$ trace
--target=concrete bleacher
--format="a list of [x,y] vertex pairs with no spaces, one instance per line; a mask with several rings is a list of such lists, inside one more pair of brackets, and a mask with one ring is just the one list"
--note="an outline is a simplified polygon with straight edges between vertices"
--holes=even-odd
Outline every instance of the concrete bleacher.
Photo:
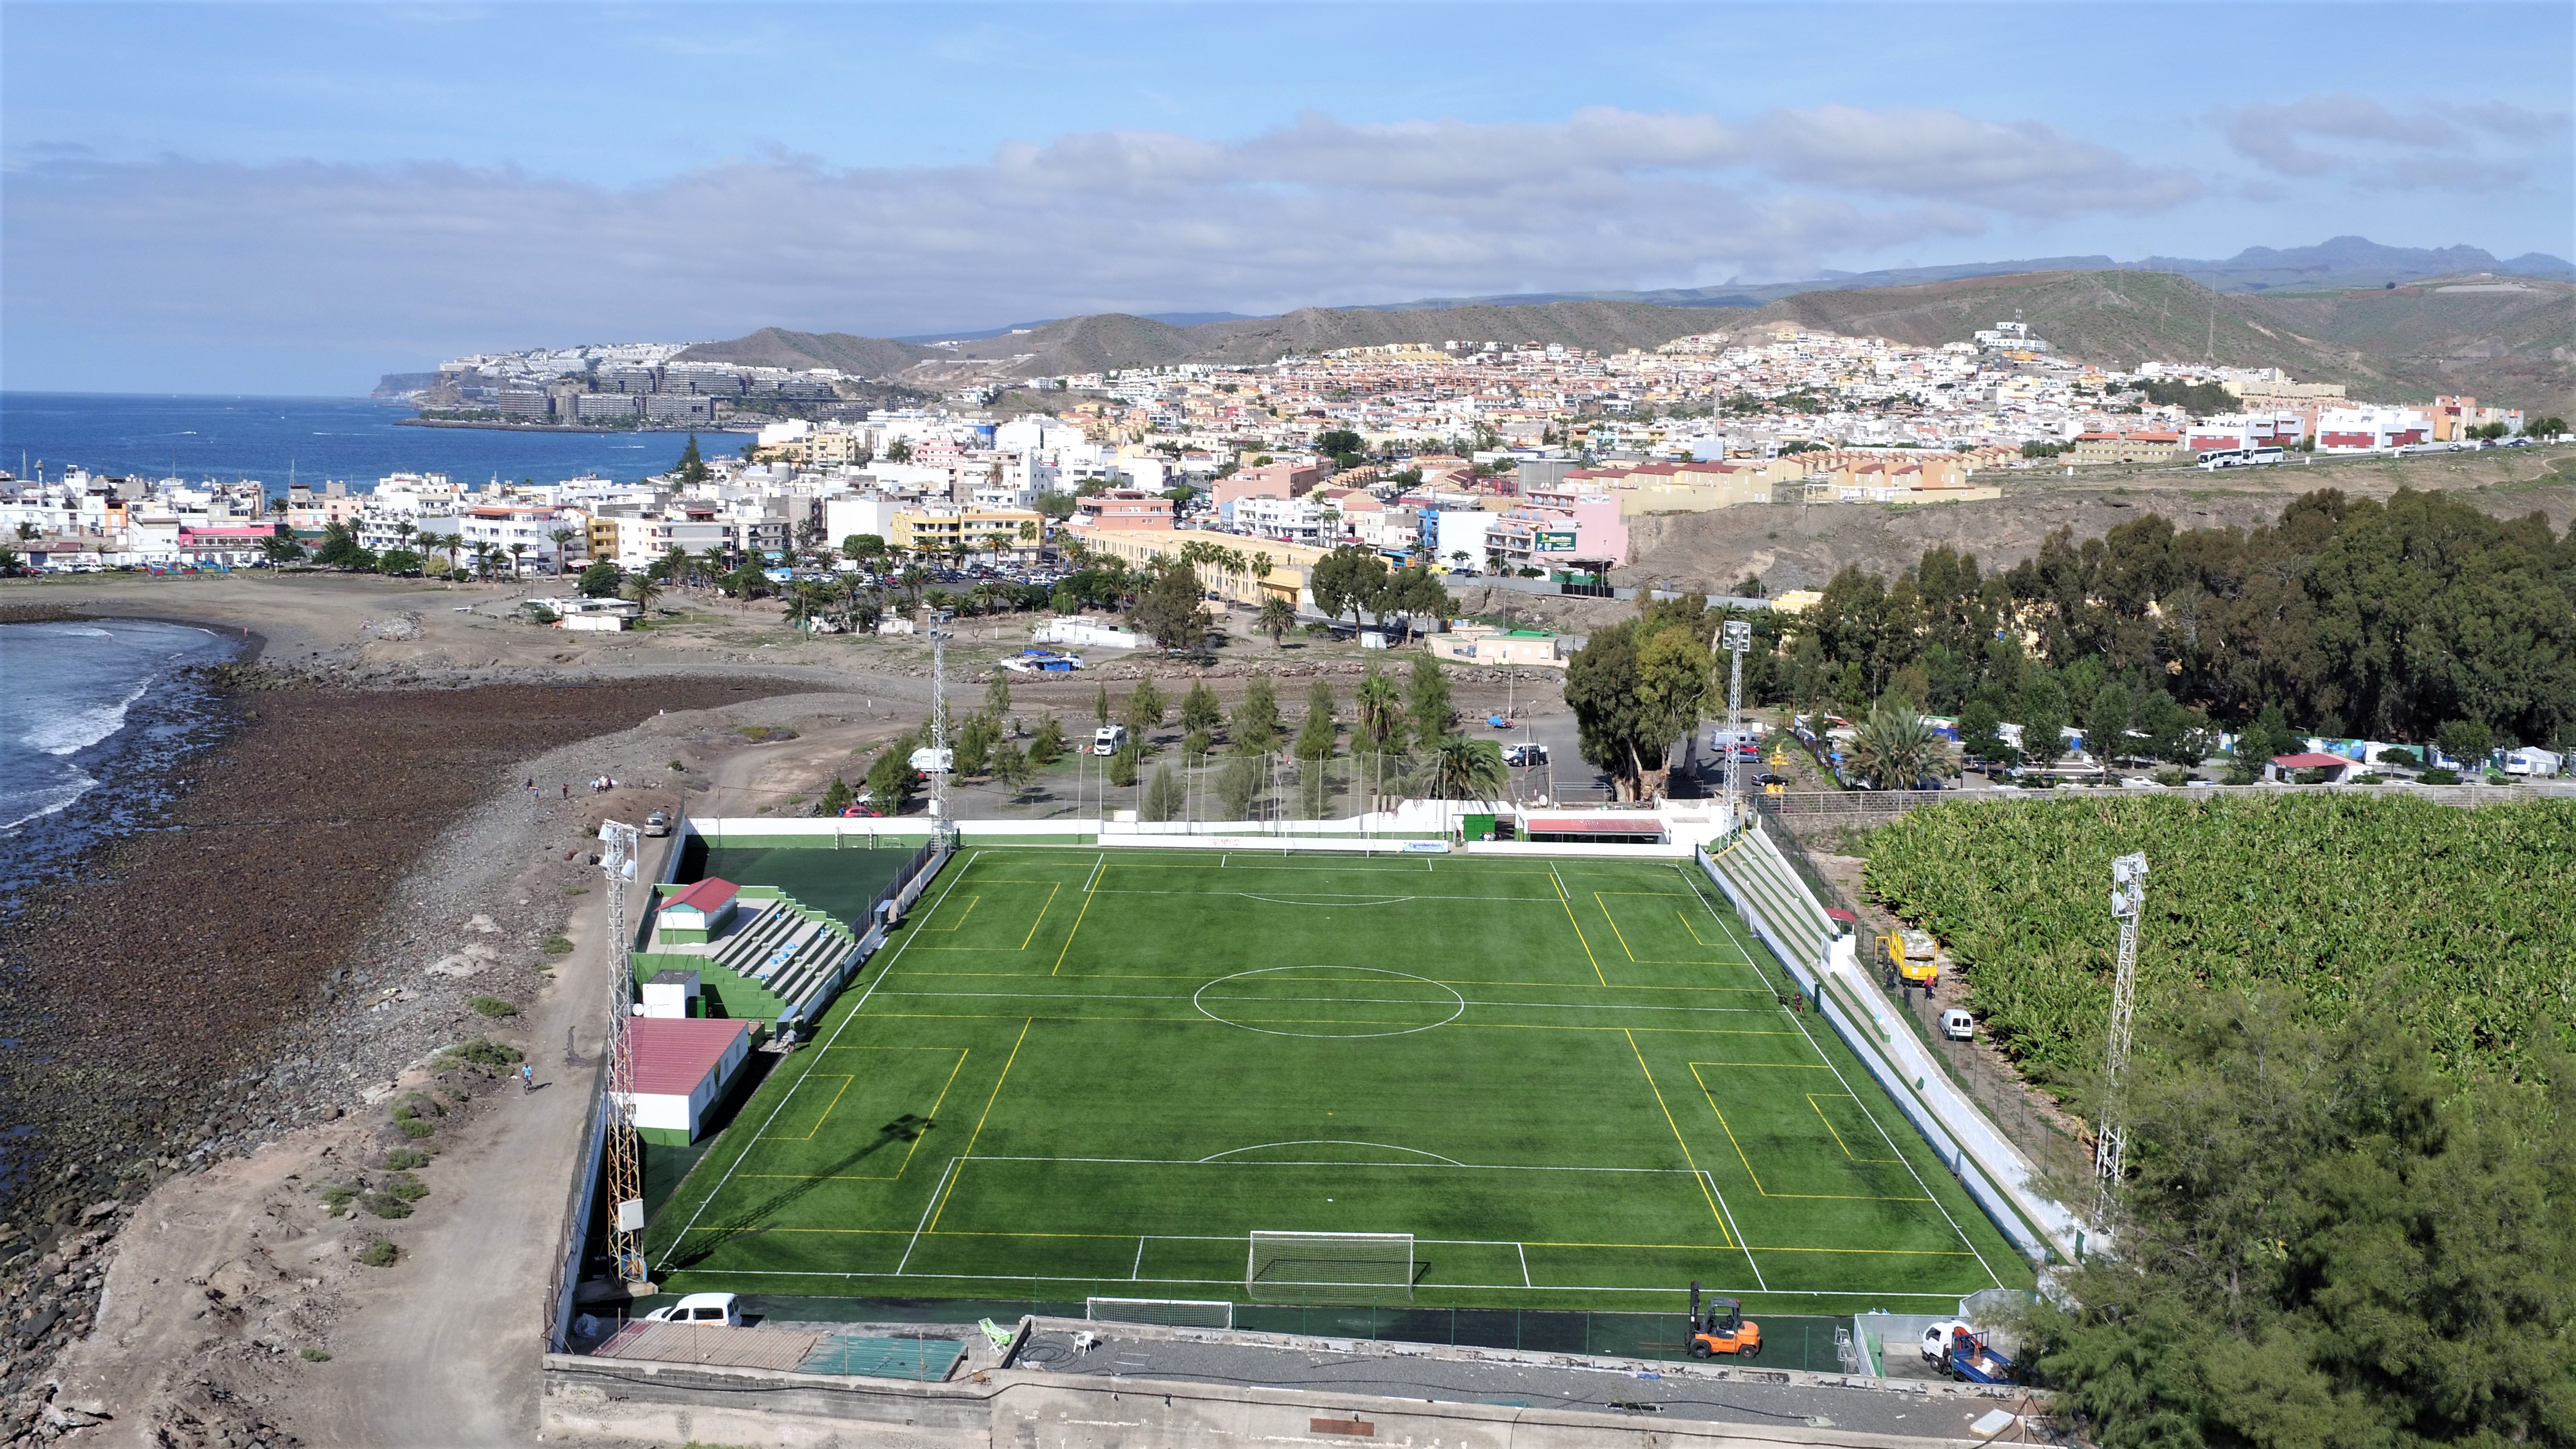
[[658,924],[634,962],[640,979],[672,967],[700,972],[703,997],[723,1016],[762,1019],[774,1026],[807,1025],[830,1000],[858,947],[855,937],[835,919],[807,908],[773,887],[744,886],[731,924],[704,944],[663,940]]

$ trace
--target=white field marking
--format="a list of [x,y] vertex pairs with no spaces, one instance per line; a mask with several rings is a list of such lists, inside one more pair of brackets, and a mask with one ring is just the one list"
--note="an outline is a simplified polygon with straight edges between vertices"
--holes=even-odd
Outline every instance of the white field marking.
[[1292,899],[1258,895],[1249,892],[1208,890],[1154,890],[1123,888],[1117,890],[1098,890],[1097,894],[1122,894],[1195,897],[1228,896],[1290,904],[1308,904],[1347,900],[1369,903],[1424,901],[1464,901],[1485,904],[1558,904],[1555,897],[1511,897],[1468,894],[1432,894],[1416,893],[1399,896],[1334,892],[1305,892]]
[[1514,1245],[1518,1254],[1524,1277],[1524,1287],[1535,1287],[1532,1282],[1529,1268],[1526,1258],[1526,1249],[1525,1244],[1516,1242]]
[[[1861,1098],[1849,1081],[1816,1042],[1799,1017],[1783,1008],[1779,1008],[1803,1037],[1808,1040],[1811,1049],[1835,1076],[1881,1137],[1884,1144],[1888,1146],[1924,1193],[1926,1199],[1931,1201],[1958,1238],[1987,1273],[1993,1285],[1999,1288],[2003,1286],[1989,1262],[1983,1258],[1982,1253],[1940,1200],[1869,1108],[1865,1099]],[[1732,930],[1703,897],[1702,904],[1739,948],[1746,952],[1748,965],[1751,961],[1750,949],[1734,937]]]
[[[1716,1199],[1739,1248],[1743,1251],[1759,1284],[1763,1282],[1762,1276],[1749,1244],[1735,1222],[1721,1192],[1715,1185],[1713,1175],[1702,1169],[1699,1174],[1710,1191]],[[1766,1283],[1762,1291],[1768,1292]]]
[[962,1160],[962,1156],[953,1156],[948,1161],[939,1180],[934,1185],[934,1191],[928,1202],[895,1272],[896,1276],[901,1275],[917,1243],[941,1197],[941,1191]]
[[[996,1162],[1076,1163],[1131,1166],[1148,1165],[1255,1167],[1303,1166],[1377,1168],[1403,1170],[1428,1170],[1430,1164],[1321,1161],[1216,1162],[1212,1159],[1145,1159],[1075,1156],[986,1155],[982,1160]],[[1470,1170],[1694,1176],[1691,1169],[1467,1163],[1451,1161],[1451,1167]],[[1165,1234],[1160,1237],[1186,1236]]]
[[1141,1277],[1141,1264],[1146,1248],[1147,1239],[1140,1235],[1135,1263],[1131,1271],[1131,1281],[1138,1281]]
[[[943,1273],[918,1275],[878,1272],[817,1270],[729,1270],[727,1280],[760,1277],[855,1279],[891,1279],[899,1276],[924,1281],[960,1281],[1096,1283],[1106,1281],[1135,1281],[1147,1283],[1198,1286],[1241,1285],[1241,1276],[1218,1279],[1160,1278],[1149,1280],[1104,1280],[1095,1276],[1072,1275]],[[1738,1285],[1714,1285],[1703,1290],[1720,1296],[1746,1296],[1761,1292],[1776,1298],[1802,1298],[1916,1300],[1956,1305],[1957,1293],[1874,1290],[1778,1290],[1746,1289]],[[1508,1291],[1515,1287],[1547,1292],[1644,1294],[1676,1291],[1638,1286],[1627,1287],[1562,1284],[1535,1285],[1426,1283],[1424,1287],[1477,1291]]]
[[1303,1145],[1352,1145],[1413,1154],[1429,1158],[1453,1167],[1464,1167],[1469,1165],[1443,1155],[1397,1145],[1344,1139],[1301,1139],[1247,1146],[1213,1154],[1198,1160],[1201,1163],[1212,1163],[1239,1153],[1260,1151],[1275,1147]]
[[1087,877],[1083,893],[1088,894],[1093,891],[1099,876],[1105,867],[1105,851],[1097,857],[1092,873]]
[[[1534,1008],[1594,1011],[1683,1012],[1722,1014],[1765,1014],[1778,1008],[1699,1006],[1627,1005],[1620,1004],[1499,1001],[1461,998],[1465,1006],[1500,1008]],[[887,993],[890,997],[1067,1001],[1105,1000],[1178,1001],[1195,999],[1161,994],[1072,992],[1061,993],[896,991]],[[1375,998],[1302,994],[1291,997],[1269,998],[1220,998],[1250,1004],[1290,1005],[1301,1004],[1428,1004],[1417,998]]]
[[[907,936],[894,955],[890,957],[822,1046],[822,1051],[815,1054],[815,1061],[820,1063],[823,1052],[828,1052],[841,1034],[860,1014],[866,1002],[890,975],[919,932],[915,931]],[[674,1248],[695,1230],[699,1219],[711,1204],[721,1195],[731,1178],[750,1154],[752,1146],[748,1145],[729,1166],[714,1188],[701,1202],[679,1234],[672,1240]],[[767,1133],[770,1126],[802,1087],[813,1070],[810,1066],[790,1087],[750,1141],[754,1144]],[[968,857],[931,908],[934,914],[984,851],[979,850]]]
[[[1253,969],[1220,977],[1203,984],[1192,996],[1192,1005],[1210,1020],[1263,1034],[1316,1039],[1364,1039],[1418,1033],[1449,1024],[1465,1013],[1466,999],[1452,987],[1414,974],[1382,968],[1308,965]],[[1457,1009],[1443,1020],[1419,1026],[1372,1032],[1318,1033],[1291,1032],[1259,1027],[1226,1018],[1207,1008],[1201,999],[1206,991],[1230,981],[1288,971],[1323,970],[1363,973],[1414,980],[1432,986],[1452,997]],[[1417,999],[1338,998],[1303,996],[1272,1001],[1243,998],[1246,1005],[1283,1005],[1341,1000],[1379,1004],[1434,1005]]]

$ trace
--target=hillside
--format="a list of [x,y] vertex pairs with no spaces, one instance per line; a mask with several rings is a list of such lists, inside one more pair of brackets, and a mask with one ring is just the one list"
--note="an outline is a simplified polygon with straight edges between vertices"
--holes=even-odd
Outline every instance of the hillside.
[[2301,380],[2347,383],[2356,394],[2403,402],[2464,391],[2492,401],[2563,413],[2576,403],[2576,357],[2565,345],[2576,332],[2576,286],[2543,280],[2464,277],[2396,288],[2306,293],[2216,293],[2184,277],[2148,272],[2069,272],[1961,279],[1911,287],[1808,292],[1728,317],[1724,328],[1740,338],[1779,325],[1930,345],[1965,340],[1976,330],[2018,315],[2066,357],[2126,369],[2146,360],[2280,367]]
[[1250,364],[1342,347],[1451,340],[1537,341],[1604,351],[1650,348],[1683,335],[1721,329],[1743,339],[1778,325],[1939,346],[2018,315],[2066,357],[2125,369],[2147,360],[2280,367],[2301,380],[2347,383],[2358,395],[2405,402],[2458,392],[2529,409],[2576,414],[2576,284],[2524,277],[2464,276],[2397,287],[2304,292],[2218,293],[2182,276],[2155,272],[2072,270],[1955,278],[1922,284],[1809,290],[1748,310],[1584,299],[1515,306],[1471,304],[1433,308],[1309,308],[1274,317],[1182,325],[1115,312],[1063,319],[993,336],[924,343],[766,328],[736,340],[691,347],[682,359],[793,367],[825,366],[933,391],[1045,376],[1190,362]]

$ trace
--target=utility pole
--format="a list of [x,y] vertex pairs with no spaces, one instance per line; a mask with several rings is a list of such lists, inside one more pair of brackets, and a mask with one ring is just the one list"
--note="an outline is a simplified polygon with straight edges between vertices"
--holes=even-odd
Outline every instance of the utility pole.
[[1728,696],[1728,736],[1724,747],[1725,825],[1730,832],[1740,822],[1743,806],[1743,796],[1740,783],[1739,743],[1743,725],[1742,702],[1742,669],[1744,656],[1753,641],[1749,620],[1727,620],[1720,626],[1719,641],[1730,656],[1730,678]]
[[604,846],[600,864],[606,879],[609,931],[606,945],[610,1016],[607,1035],[606,1110],[606,1160],[610,1206],[609,1247],[620,1278],[630,1285],[648,1284],[651,1276],[643,1255],[644,1190],[634,1111],[635,1066],[631,1036],[633,981],[626,889],[636,872],[641,830],[632,824],[604,821],[599,836]]
[[2095,1161],[2098,1180],[2095,1222],[2107,1229],[2115,1203],[2115,1194],[2123,1169],[2125,1130],[2119,1098],[2120,1079],[2131,1044],[2138,935],[2143,908],[2143,887],[2149,871],[2145,854],[2135,853],[2114,859],[2112,866],[2111,910],[2119,929],[2112,1009],[2108,1032],[2102,1106]]

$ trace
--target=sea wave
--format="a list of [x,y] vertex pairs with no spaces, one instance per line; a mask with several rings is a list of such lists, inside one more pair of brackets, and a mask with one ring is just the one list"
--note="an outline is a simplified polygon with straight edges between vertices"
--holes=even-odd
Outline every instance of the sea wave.
[[153,680],[148,676],[115,702],[68,710],[38,719],[20,737],[21,743],[44,754],[58,756],[73,754],[105,740],[122,728],[132,705],[149,691]]
[[62,766],[63,775],[43,784],[15,790],[0,790],[0,833],[10,832],[27,823],[65,810],[98,785],[97,779],[76,766]]

